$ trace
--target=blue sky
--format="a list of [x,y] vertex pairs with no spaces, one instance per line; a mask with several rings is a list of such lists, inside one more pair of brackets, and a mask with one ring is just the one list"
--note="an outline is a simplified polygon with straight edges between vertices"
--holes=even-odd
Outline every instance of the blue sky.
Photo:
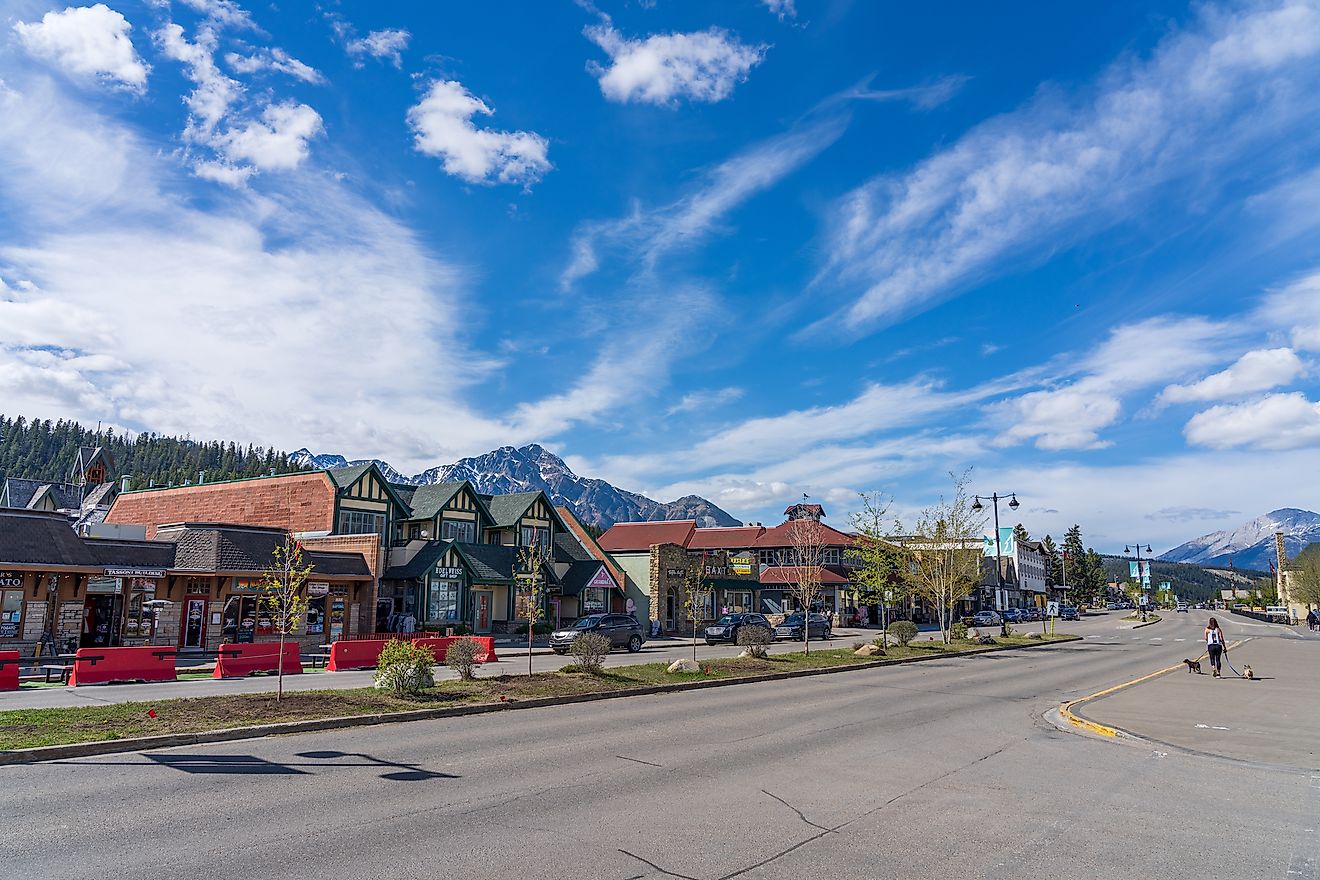
[[1320,505],[1320,238],[1320,10],[1315,2],[1223,4],[893,4],[830,2],[422,4],[241,4],[227,0],[151,0],[79,6],[15,0],[0,17],[0,411],[385,459],[408,473],[505,444],[545,443],[579,471],[664,499],[696,491],[744,519],[776,520],[785,503],[807,491],[843,526],[860,491],[885,491],[906,519],[948,487],[948,473],[972,468],[972,491],[1018,491],[1029,530],[1058,534],[1074,521],[1105,552],[1139,539],[1163,548],[1280,506]]

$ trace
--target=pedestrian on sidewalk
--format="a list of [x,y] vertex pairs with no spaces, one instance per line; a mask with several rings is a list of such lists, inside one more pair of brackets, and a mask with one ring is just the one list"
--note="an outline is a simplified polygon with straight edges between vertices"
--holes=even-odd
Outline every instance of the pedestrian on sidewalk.
[[1218,623],[1216,618],[1211,617],[1205,630],[1205,639],[1209,658],[1213,671],[1213,677],[1217,678],[1221,677],[1221,659],[1225,646],[1223,632]]
[[1315,631],[1317,627],[1317,615],[1315,609],[1308,609],[1306,620],[1309,630]]

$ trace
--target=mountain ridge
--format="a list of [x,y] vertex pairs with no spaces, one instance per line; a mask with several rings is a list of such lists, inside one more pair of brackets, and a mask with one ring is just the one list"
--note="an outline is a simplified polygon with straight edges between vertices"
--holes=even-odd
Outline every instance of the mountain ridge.
[[1285,553],[1291,558],[1313,541],[1320,541],[1320,514],[1299,508],[1280,508],[1248,521],[1234,529],[1212,532],[1178,546],[1157,557],[1162,562],[1188,562],[1206,566],[1226,566],[1231,563],[1234,567],[1269,571],[1275,560],[1274,536],[1276,532],[1284,532]]
[[504,446],[478,456],[465,458],[451,464],[435,466],[409,477],[378,458],[350,460],[339,454],[315,454],[305,447],[290,454],[289,460],[301,466],[322,469],[374,462],[391,482],[419,485],[468,480],[482,493],[495,495],[543,489],[555,504],[565,506],[583,523],[605,529],[617,522],[695,519],[701,527],[742,525],[739,521],[710,501],[697,495],[687,495],[670,502],[659,502],[641,494],[618,488],[604,480],[576,475],[563,460],[539,444],[532,443],[522,447]]

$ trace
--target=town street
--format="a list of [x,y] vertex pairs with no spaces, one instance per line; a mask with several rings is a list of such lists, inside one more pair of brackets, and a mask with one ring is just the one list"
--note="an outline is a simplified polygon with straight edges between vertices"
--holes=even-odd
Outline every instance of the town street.
[[[1079,643],[778,682],[569,706],[4,768],[0,861],[10,877],[83,878],[169,876],[184,870],[192,878],[459,877],[686,878],[933,877],[1273,878],[1317,875],[1315,820],[1320,792],[1311,771],[1260,765],[1065,732],[1042,717],[1060,703],[1165,667],[1195,651],[1206,613],[1195,611],[1140,630],[1119,629],[1115,614],[1096,619],[1103,631]],[[1275,626],[1249,629],[1230,617],[1228,635],[1298,639]],[[1231,684],[1201,678],[1207,696]],[[1298,638],[1300,646],[1320,653],[1320,642]]]

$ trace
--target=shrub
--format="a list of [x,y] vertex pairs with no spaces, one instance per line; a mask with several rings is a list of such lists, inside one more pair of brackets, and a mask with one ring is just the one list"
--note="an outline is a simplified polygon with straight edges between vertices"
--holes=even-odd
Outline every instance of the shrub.
[[774,637],[773,632],[769,627],[757,625],[739,627],[737,641],[740,647],[744,647],[754,658],[763,659],[767,656],[767,645],[773,642]]
[[417,693],[435,685],[433,669],[435,659],[430,649],[406,640],[389,640],[383,648],[379,656],[374,679],[376,688],[388,689],[397,695]]
[[918,629],[915,623],[909,620],[898,620],[889,625],[889,632],[895,639],[900,646],[906,647],[918,634]]
[[478,665],[477,658],[484,653],[484,649],[476,639],[461,638],[450,644],[445,657],[446,664],[457,672],[460,678],[465,681],[475,679],[475,670]]
[[599,633],[589,632],[584,632],[577,635],[570,645],[569,651],[574,658],[577,666],[582,672],[596,673],[600,671],[604,657],[610,653],[611,647],[611,641],[608,637]]
[[962,622],[955,622],[950,628],[950,637],[954,640],[963,641],[969,639],[969,629],[968,625]]

